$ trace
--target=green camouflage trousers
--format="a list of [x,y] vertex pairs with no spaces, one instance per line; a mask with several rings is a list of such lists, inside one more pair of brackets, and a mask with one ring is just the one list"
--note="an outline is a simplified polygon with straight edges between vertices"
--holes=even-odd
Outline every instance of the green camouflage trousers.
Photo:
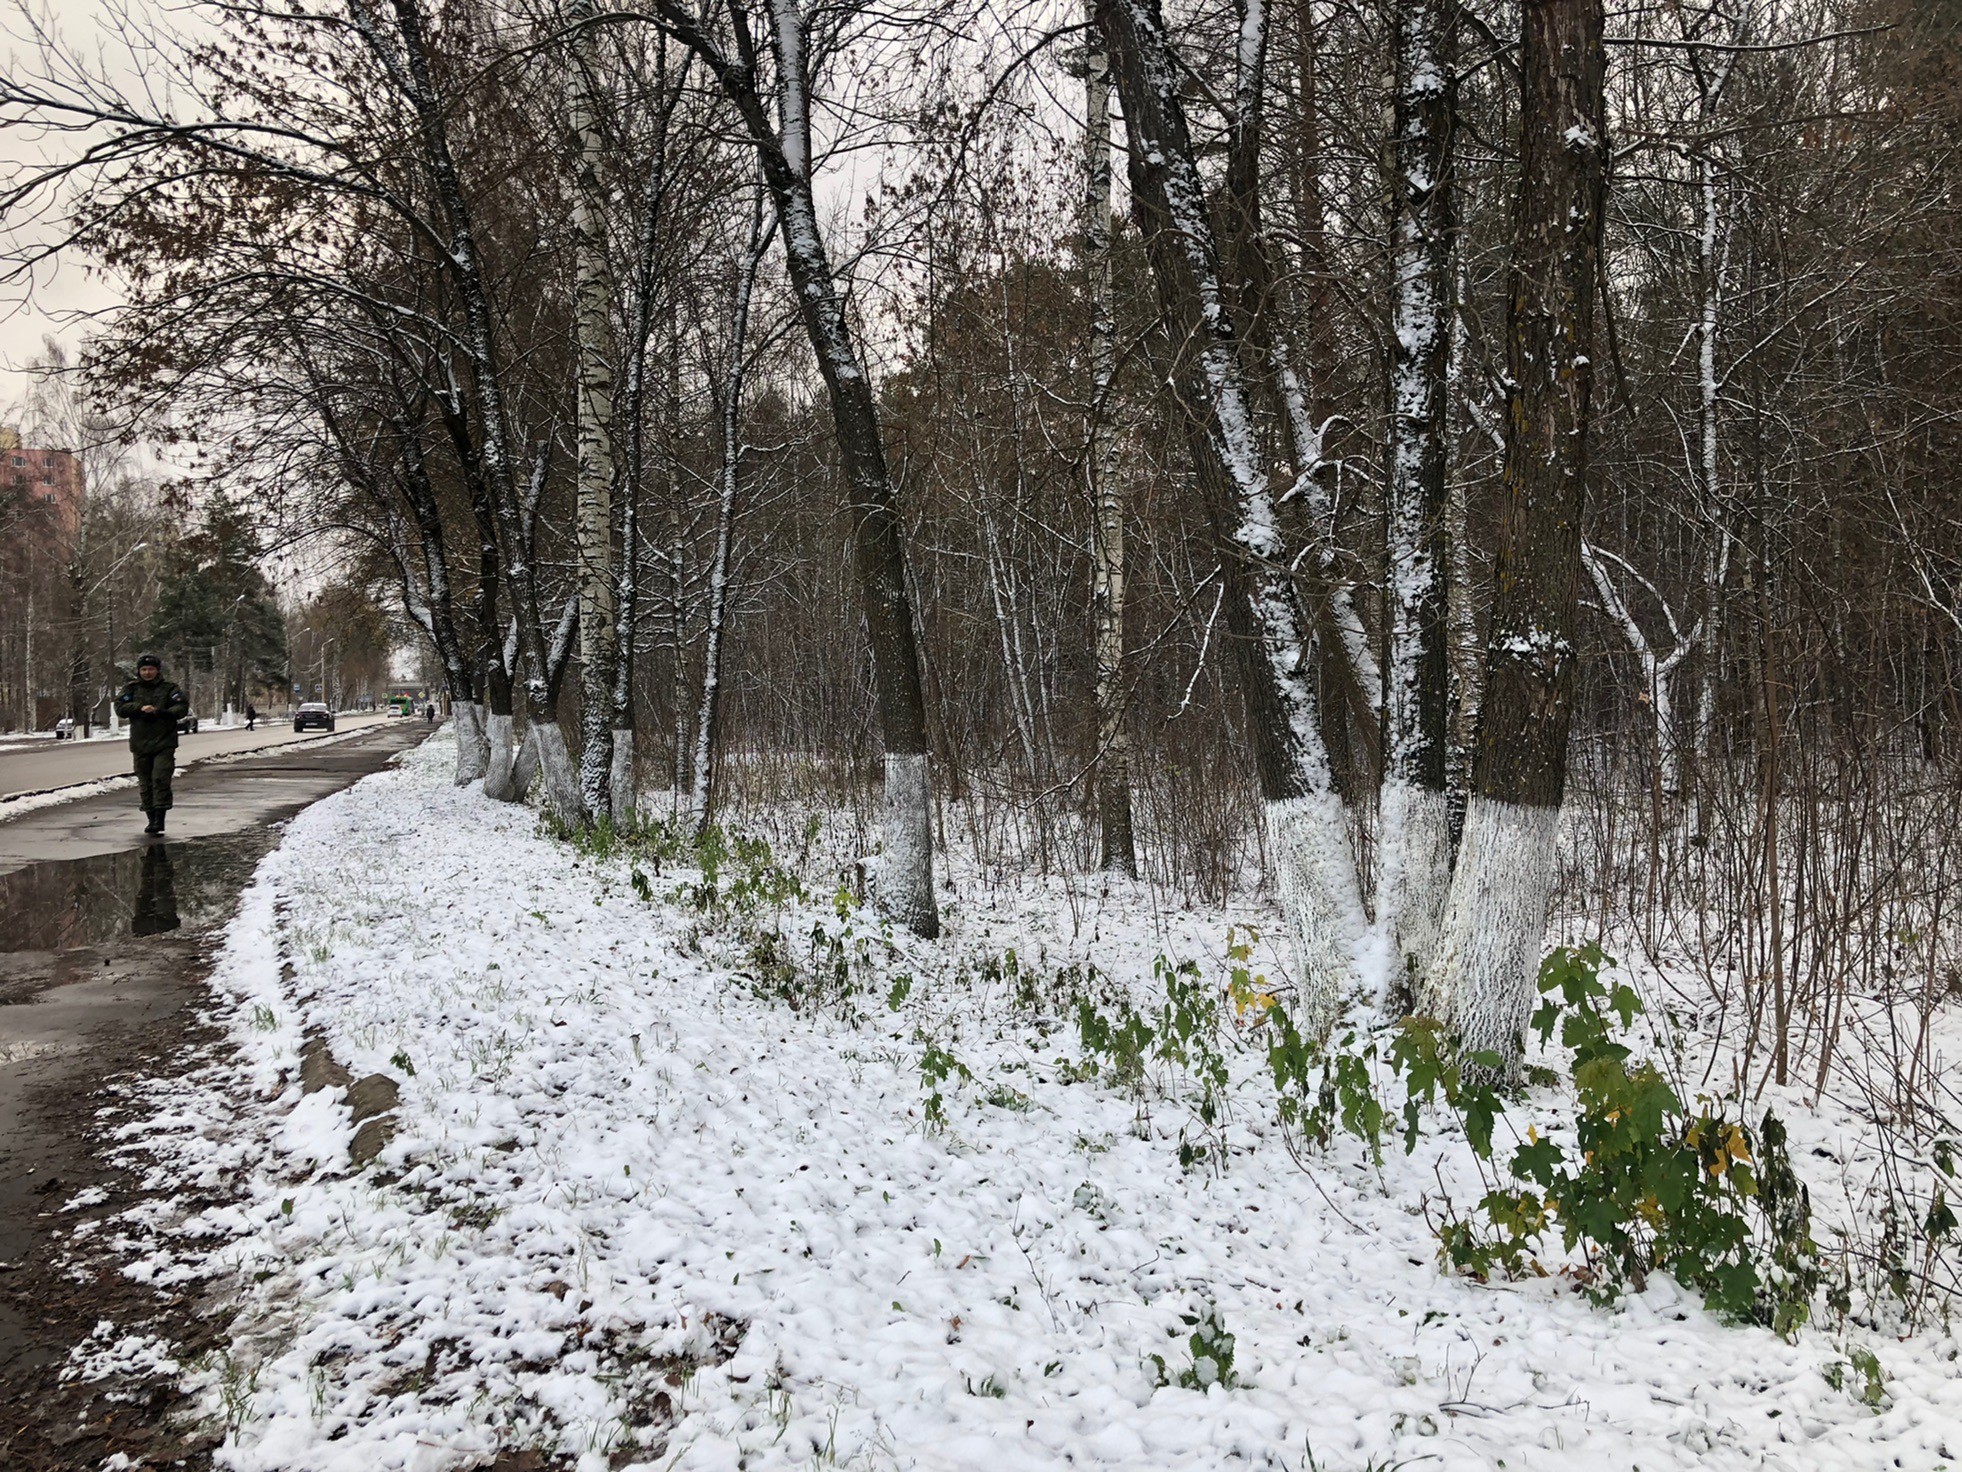
[[133,755],[134,769],[139,783],[141,808],[146,812],[168,810],[173,806],[172,782],[175,759],[175,750],[167,750],[156,753],[139,753]]

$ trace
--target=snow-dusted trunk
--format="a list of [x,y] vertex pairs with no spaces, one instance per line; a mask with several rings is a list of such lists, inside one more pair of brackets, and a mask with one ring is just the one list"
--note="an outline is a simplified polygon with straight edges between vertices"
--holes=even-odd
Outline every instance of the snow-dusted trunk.
[[571,216],[574,257],[574,313],[577,402],[576,533],[579,582],[580,738],[577,799],[588,822],[609,818],[617,648],[613,491],[615,472],[613,439],[614,345],[609,314],[603,199],[598,170],[604,146],[600,133],[592,0],[576,0],[569,15],[579,26],[571,51],[568,93],[571,126],[578,152]]
[[1100,0],[1097,15],[1115,62],[1115,78],[1131,137],[1128,155],[1133,204],[1173,341],[1183,345],[1176,371],[1180,396],[1199,411],[1184,416],[1188,448],[1220,553],[1228,625],[1251,728],[1277,886],[1290,925],[1304,1025],[1318,1033],[1332,1024],[1353,974],[1364,920],[1344,806],[1324,745],[1311,671],[1310,640],[1278,526],[1269,454],[1262,445],[1216,242],[1157,0]]
[[1469,1050],[1494,1052],[1516,1072],[1536,991],[1537,963],[1554,879],[1570,720],[1591,381],[1590,356],[1605,172],[1603,0],[1527,0],[1522,13],[1521,173],[1508,275],[1506,448],[1484,700],[1465,831],[1436,951],[1419,1005],[1454,1022]]
[[768,0],[767,35],[775,76],[775,118],[758,86],[750,17],[735,4],[737,58],[730,58],[702,28],[695,13],[675,0],[654,0],[664,27],[707,61],[750,135],[778,216],[788,274],[827,391],[848,492],[854,568],[870,650],[881,737],[886,757],[885,848],[878,898],[889,917],[924,938],[938,936],[939,920],[932,879],[931,789],[926,711],[903,542],[874,394],[853,334],[819,225],[813,187],[807,34],[809,18],[795,0]]
[[732,542],[742,457],[742,400],[746,382],[749,321],[755,283],[769,237],[760,194],[753,205],[747,250],[739,263],[731,307],[729,360],[720,407],[721,459],[715,542],[710,566],[703,680],[695,730],[693,816],[697,832],[711,822],[716,791],[716,763],[724,637],[728,617]]
[[1376,919],[1391,938],[1397,997],[1407,1003],[1430,956],[1450,881],[1451,841],[1445,765],[1449,738],[1446,610],[1448,565],[1447,426],[1453,235],[1451,188],[1458,5],[1455,0],[1414,0],[1394,9],[1396,89],[1387,489],[1387,657],[1383,673],[1383,778],[1380,792]]
[[1125,605],[1125,508],[1119,474],[1116,437],[1107,421],[1116,362],[1111,235],[1110,85],[1109,62],[1091,1],[1085,51],[1086,107],[1082,244],[1090,307],[1092,389],[1090,415],[1091,453],[1086,457],[1096,514],[1093,579],[1097,729],[1095,790],[1100,832],[1100,867],[1107,872],[1137,875],[1123,672]]
[[[1241,361],[1255,425],[1275,451],[1275,483],[1289,482],[1278,502],[1284,539],[1307,544],[1289,561],[1304,590],[1310,676],[1323,696],[1318,703],[1319,731],[1337,790],[1345,795],[1373,786],[1379,677],[1356,614],[1351,581],[1339,558],[1335,511],[1324,448],[1326,424],[1315,421],[1310,403],[1311,388],[1296,369],[1296,345],[1277,280],[1276,251],[1263,222],[1267,189],[1265,109],[1271,13],[1267,0],[1240,0],[1223,206],[1225,298],[1243,339]],[[1310,290],[1306,334],[1310,361],[1329,344],[1326,304]],[[1369,738],[1358,747],[1352,736],[1367,726]],[[1309,82],[1313,60],[1304,58],[1304,82]],[[1304,107],[1311,106],[1312,83],[1303,92]],[[1310,366],[1311,381],[1325,365]]]
[[[527,669],[524,687],[527,719],[534,728],[554,721],[544,631],[540,621],[536,577],[518,495],[494,312],[475,233],[473,216],[448,135],[449,110],[434,78],[422,9],[408,0],[394,0],[388,12],[393,24],[393,39],[384,34],[380,13],[367,5],[349,7],[350,20],[412,107],[437,206],[449,233],[446,259],[462,310],[462,341],[469,360],[481,431],[482,480],[503,558],[502,571]],[[577,781],[568,764],[562,771],[553,764],[566,760],[563,742],[540,748],[540,760],[553,810],[566,821],[579,820]]]

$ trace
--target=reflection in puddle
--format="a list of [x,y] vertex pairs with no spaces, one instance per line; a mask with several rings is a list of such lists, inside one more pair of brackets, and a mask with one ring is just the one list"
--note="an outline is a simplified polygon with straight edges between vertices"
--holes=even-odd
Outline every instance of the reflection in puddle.
[[222,923],[232,912],[238,893],[259,860],[278,840],[275,828],[260,828],[179,843],[158,843],[110,854],[34,864],[0,876],[0,952],[63,950],[179,930],[200,931]]
[[177,908],[173,867],[169,844],[157,843],[146,847],[142,856],[140,882],[131,923],[131,933],[137,936],[151,935],[178,929],[181,923]]

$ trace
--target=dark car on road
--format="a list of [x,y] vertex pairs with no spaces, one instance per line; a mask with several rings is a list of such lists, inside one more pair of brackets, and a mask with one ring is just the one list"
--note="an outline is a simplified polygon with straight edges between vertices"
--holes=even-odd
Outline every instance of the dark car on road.
[[294,717],[294,731],[300,732],[313,728],[332,732],[335,728],[335,716],[325,703],[318,702],[307,702],[299,706]]

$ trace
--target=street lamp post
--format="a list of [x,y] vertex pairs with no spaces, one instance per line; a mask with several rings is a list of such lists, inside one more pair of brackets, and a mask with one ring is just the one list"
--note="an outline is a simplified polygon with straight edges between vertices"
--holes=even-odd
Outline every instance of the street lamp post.
[[331,711],[332,703],[328,696],[326,679],[327,663],[326,652],[337,640],[333,636],[324,640],[321,646],[317,684],[317,690],[323,703],[327,704]]

